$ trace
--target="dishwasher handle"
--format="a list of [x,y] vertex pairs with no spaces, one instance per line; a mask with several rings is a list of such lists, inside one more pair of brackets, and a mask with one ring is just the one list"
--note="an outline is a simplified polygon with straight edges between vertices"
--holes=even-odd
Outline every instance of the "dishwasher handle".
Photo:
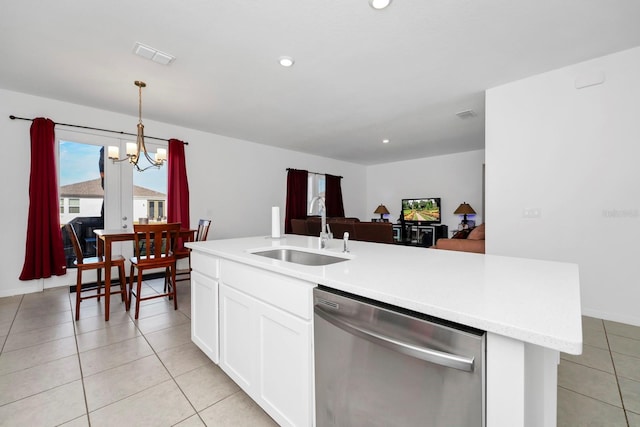
[[432,363],[468,372],[473,372],[474,368],[474,357],[467,357],[418,346],[396,340],[390,337],[378,334],[373,331],[360,327],[334,315],[321,307],[316,305],[314,309],[315,314],[339,328],[347,332],[371,342],[406,355]]

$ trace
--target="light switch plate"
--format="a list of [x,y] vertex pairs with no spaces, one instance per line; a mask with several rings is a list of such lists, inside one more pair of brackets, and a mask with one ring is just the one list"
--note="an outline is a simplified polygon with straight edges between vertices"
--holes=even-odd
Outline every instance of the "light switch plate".
[[540,218],[541,216],[541,208],[525,208],[523,211],[523,217],[526,218]]

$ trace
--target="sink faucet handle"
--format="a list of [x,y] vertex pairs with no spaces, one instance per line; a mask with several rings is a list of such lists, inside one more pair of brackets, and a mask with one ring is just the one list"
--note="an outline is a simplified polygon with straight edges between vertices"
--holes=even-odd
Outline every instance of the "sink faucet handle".
[[333,238],[333,233],[332,235],[331,229],[329,224],[326,225],[326,230],[328,238],[331,239]]
[[348,253],[349,252],[348,247],[349,232],[344,231],[343,238],[344,246],[343,251],[344,253]]

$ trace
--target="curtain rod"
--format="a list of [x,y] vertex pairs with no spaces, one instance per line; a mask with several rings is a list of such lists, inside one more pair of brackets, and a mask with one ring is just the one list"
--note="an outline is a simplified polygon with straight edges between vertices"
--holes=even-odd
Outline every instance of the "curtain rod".
[[[125,135],[133,136],[137,136],[137,134],[130,133],[121,131],[115,131],[111,130],[92,127],[77,125],[62,123],[57,123],[53,122],[58,125],[71,127],[92,130],[100,131]],[[8,116],[12,120],[18,120],[33,121],[34,119],[25,118],[19,117],[12,115]],[[168,141],[168,139],[159,138],[145,135],[145,138],[163,141]],[[189,145],[189,142],[184,142],[184,145]]]
[[[325,173],[321,173],[309,171],[306,172],[308,173],[318,175],[328,175]],[[298,169],[292,168],[286,168],[287,171],[292,170],[296,170]],[[342,176],[338,176],[338,178],[342,179],[343,178]]]

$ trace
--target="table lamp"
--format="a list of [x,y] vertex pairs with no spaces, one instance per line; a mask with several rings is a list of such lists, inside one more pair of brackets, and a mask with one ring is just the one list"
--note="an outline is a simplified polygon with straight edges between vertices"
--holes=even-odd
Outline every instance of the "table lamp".
[[467,215],[470,214],[477,214],[474,210],[470,205],[465,202],[463,202],[454,212],[454,214],[459,215],[464,215],[462,222],[464,228],[467,228],[467,222],[468,224]]
[[384,214],[388,214],[390,213],[386,207],[382,204],[381,204],[375,209],[374,214],[380,214],[380,218],[381,222],[383,220],[383,216]]

